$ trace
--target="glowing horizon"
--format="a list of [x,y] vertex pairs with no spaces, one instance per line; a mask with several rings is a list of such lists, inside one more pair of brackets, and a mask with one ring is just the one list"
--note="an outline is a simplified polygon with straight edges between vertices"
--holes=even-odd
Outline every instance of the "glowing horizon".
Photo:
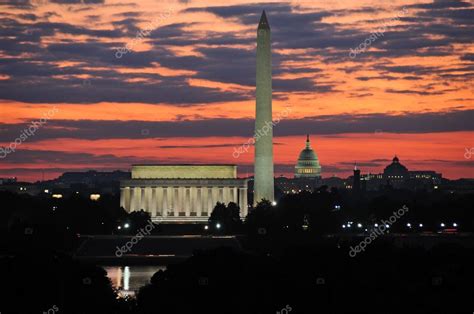
[[[239,176],[250,175],[253,162],[253,148],[239,158],[232,157],[233,149],[246,142],[252,134],[255,111],[255,65],[256,29],[262,8],[266,10],[273,35],[273,117],[290,107],[291,113],[275,126],[274,149],[275,175],[291,175],[306,134],[311,133],[313,146],[321,162],[323,177],[350,175],[355,161],[363,173],[380,173],[396,154],[409,170],[434,170],[449,178],[474,177],[473,159],[464,156],[474,145],[474,88],[473,1],[361,1],[336,0],[320,3],[300,1],[254,3],[242,0],[218,1],[179,1],[157,2],[148,0],[137,3],[98,0],[92,2],[31,0],[21,4],[0,4],[5,33],[0,36],[0,108],[3,118],[0,127],[0,146],[8,147],[32,121],[36,121],[55,106],[57,111],[33,136],[29,136],[12,152],[0,159],[0,177],[15,176],[22,180],[51,179],[64,171],[96,169],[129,169],[132,163],[228,163],[240,165]],[[127,46],[132,49],[117,59],[116,53]],[[350,54],[357,47],[365,47],[354,56]],[[372,35],[383,28],[383,34]]]

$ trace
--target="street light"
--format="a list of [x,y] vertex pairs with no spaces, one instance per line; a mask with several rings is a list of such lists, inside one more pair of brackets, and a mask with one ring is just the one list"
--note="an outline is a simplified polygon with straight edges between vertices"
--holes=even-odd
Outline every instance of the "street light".
[[458,226],[457,223],[453,223],[453,227],[457,227]]
[[443,223],[440,224],[441,227],[445,227],[445,224]]
[[208,224],[207,226],[206,224],[204,227],[205,230],[208,230],[209,228]]
[[124,226],[124,228],[129,228],[130,225],[127,223],[125,223]]
[[277,202],[276,201],[272,201],[271,205],[272,203],[272,206],[276,206],[277,204]]
[[221,228],[221,224],[219,223],[217,223],[216,226],[217,229],[220,229]]

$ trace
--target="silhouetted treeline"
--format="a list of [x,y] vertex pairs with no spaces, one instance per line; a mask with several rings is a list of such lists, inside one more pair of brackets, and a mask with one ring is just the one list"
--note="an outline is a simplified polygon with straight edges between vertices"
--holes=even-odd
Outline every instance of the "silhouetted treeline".
[[[72,252],[80,242],[78,238],[79,234],[134,234],[151,220],[149,213],[142,211],[128,213],[117,205],[117,199],[110,195],[104,195],[97,202],[74,194],[70,198],[56,199],[49,197],[24,195],[7,192],[0,192],[0,200],[2,207],[0,214],[0,240],[1,248],[0,253],[5,252],[13,253],[17,251],[21,252],[37,248]],[[153,232],[158,232],[159,228],[155,228]]]
[[348,253],[351,245],[327,241],[318,245],[289,247],[281,254],[260,255],[234,251],[226,248],[196,253],[186,261],[175,265],[169,265],[167,270],[155,273],[149,284],[141,288],[135,299],[118,299],[103,268],[73,262],[69,257],[56,254],[45,254],[32,256],[22,255],[0,259],[0,273],[4,289],[0,311],[4,313],[40,313],[56,306],[63,313],[77,314],[94,313],[137,314],[174,313],[286,313],[468,313],[474,307],[474,291],[471,286],[474,279],[474,255],[473,250],[453,245],[439,245],[429,250],[418,248],[398,248],[380,239],[357,256],[351,258]]
[[138,314],[161,313],[276,313],[289,306],[293,313],[456,313],[474,308],[474,291],[470,288],[474,279],[474,257],[472,250],[454,246],[439,246],[427,251],[421,248],[411,249],[398,249],[380,240],[359,256],[352,258],[348,255],[349,246],[335,243],[317,246],[294,246],[289,248],[280,256],[261,256],[235,252],[225,249],[198,253],[184,263],[170,266],[167,270],[156,273],[149,284],[141,289],[137,296]]
[[[311,234],[320,234],[350,232],[363,232],[382,220],[386,220],[397,210],[405,206],[409,210],[390,227],[390,232],[401,232],[405,233],[430,231],[435,232],[441,230],[441,223],[445,224],[446,228],[452,227],[455,222],[459,231],[474,231],[474,194],[456,194],[452,193],[397,190],[369,193],[361,195],[356,195],[344,190],[330,189],[323,187],[312,193],[306,192],[284,195],[276,205],[272,206],[269,202],[262,202],[254,209],[250,211],[246,221],[247,229],[251,235],[257,235],[265,232],[269,234],[282,233],[290,234],[305,231]],[[343,229],[342,226],[350,221],[355,222],[351,229]],[[363,227],[358,229],[357,223],[361,223]],[[407,223],[411,223],[411,228],[407,227]],[[424,227],[419,227],[420,223]]]
[[112,288],[111,283],[103,268],[92,265],[83,264],[73,261],[70,256],[49,252],[42,252],[38,250],[31,254],[26,254],[0,258],[0,272],[3,286],[0,307],[0,312],[8,314],[58,313],[81,314],[94,313],[113,314],[130,313],[134,305],[133,300],[129,302],[123,299],[118,299],[116,291]]

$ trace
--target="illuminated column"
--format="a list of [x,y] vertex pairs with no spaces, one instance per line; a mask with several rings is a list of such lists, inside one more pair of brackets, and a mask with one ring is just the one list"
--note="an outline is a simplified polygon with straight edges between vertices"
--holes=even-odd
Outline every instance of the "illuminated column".
[[190,200],[191,196],[190,194],[191,192],[189,187],[186,187],[184,191],[185,192],[184,197],[184,204],[185,216],[188,217],[190,216]]
[[163,192],[163,206],[162,215],[163,217],[167,217],[169,206],[168,207],[169,201],[169,194],[170,189],[168,187],[164,187]]
[[201,217],[202,215],[202,187],[197,187],[196,190],[196,199],[195,203],[196,209],[196,215],[197,217]]
[[135,188],[132,187],[130,190],[130,201],[129,212],[130,212],[134,211],[135,205]]
[[[218,192],[218,196],[217,201],[224,203],[225,203],[224,198],[224,189],[223,187],[219,187]],[[215,206],[215,203],[214,204]]]
[[208,214],[209,200],[209,188],[206,186],[205,186],[201,188],[201,192],[202,196],[201,198],[202,204],[202,210]]
[[223,200],[224,204],[226,204],[227,205],[230,201],[231,198],[230,193],[230,188],[226,186],[223,189]]
[[180,200],[180,188],[178,187],[175,188],[174,203],[174,215],[175,217],[179,216]]
[[146,191],[144,187],[140,188],[140,193],[139,204],[138,208],[139,210],[143,209],[143,210],[147,211],[146,204],[146,200],[145,191]]
[[146,187],[142,190],[144,190],[145,194],[143,206],[145,211],[149,213],[150,213],[151,218],[152,217],[156,216],[156,204],[153,200],[154,189],[151,187]]
[[131,195],[130,208],[130,212],[135,211],[139,210],[138,209],[141,196],[141,189],[138,187],[133,187],[131,190]]
[[211,187],[213,188],[209,188],[208,193],[208,214],[210,215],[212,212],[213,208],[215,204],[214,200],[218,199],[217,198],[218,188],[216,187]]
[[164,191],[163,187],[157,187],[153,190],[155,190],[155,194],[156,196],[155,200],[156,208],[156,216],[159,212],[160,216],[163,216],[163,197]]
[[247,194],[247,188],[240,188],[239,191],[239,204],[241,217],[244,218],[246,217],[248,213]]
[[125,209],[128,211],[126,212],[130,212],[131,193],[130,187],[126,187],[125,190],[125,207],[126,205]]
[[197,211],[197,188],[194,186],[193,185],[190,189],[190,212],[192,213],[196,213]]
[[126,209],[125,200],[125,188],[122,188],[121,186],[120,191],[120,207],[124,208],[125,209]]
[[232,190],[232,201],[237,204],[238,204],[238,191],[237,187],[233,187]]
[[147,202],[147,204],[146,204],[148,211],[152,217],[156,216],[156,194],[155,187],[146,187],[146,192],[147,198],[146,196]]

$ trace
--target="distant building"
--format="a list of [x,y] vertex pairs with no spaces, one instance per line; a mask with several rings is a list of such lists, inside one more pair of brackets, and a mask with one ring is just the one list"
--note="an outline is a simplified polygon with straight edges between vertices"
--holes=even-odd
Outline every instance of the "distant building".
[[129,212],[143,209],[150,213],[153,221],[174,222],[190,222],[207,221],[217,202],[226,203],[233,202],[239,205],[241,212],[241,217],[245,217],[248,211],[247,198],[247,180],[237,178],[237,166],[233,165],[136,165],[132,166],[131,179],[121,181],[121,189],[120,206]]
[[317,155],[313,149],[312,149],[310,144],[309,135],[307,135],[306,143],[306,147],[301,151],[295,167],[295,178],[321,178],[321,167]]
[[409,177],[409,172],[407,168],[399,162],[399,157],[395,156],[392,161],[392,163],[385,167],[383,174],[383,179],[385,182],[393,187],[398,188],[403,187],[406,181]]
[[8,178],[0,178],[0,185],[7,184],[15,183],[17,182],[17,178],[15,177],[12,177]]
[[91,186],[107,184],[108,186],[112,181],[118,182],[130,178],[130,172],[118,171],[120,170],[105,172],[106,171],[101,171],[89,170],[91,171],[77,172],[65,172],[54,181],[69,186],[77,184],[82,184],[87,186]]
[[409,171],[407,167],[400,163],[400,159],[396,156],[392,159],[392,163],[385,167],[383,173],[375,174],[368,174],[360,175],[360,170],[358,174],[354,171],[354,175],[348,178],[347,182],[351,182],[346,187],[348,188],[356,189],[355,184],[358,175],[360,176],[361,186],[361,190],[377,190],[383,188],[388,188],[401,189],[401,188],[414,190],[419,189],[437,189],[442,182],[442,176],[441,174],[431,170],[421,171]]

